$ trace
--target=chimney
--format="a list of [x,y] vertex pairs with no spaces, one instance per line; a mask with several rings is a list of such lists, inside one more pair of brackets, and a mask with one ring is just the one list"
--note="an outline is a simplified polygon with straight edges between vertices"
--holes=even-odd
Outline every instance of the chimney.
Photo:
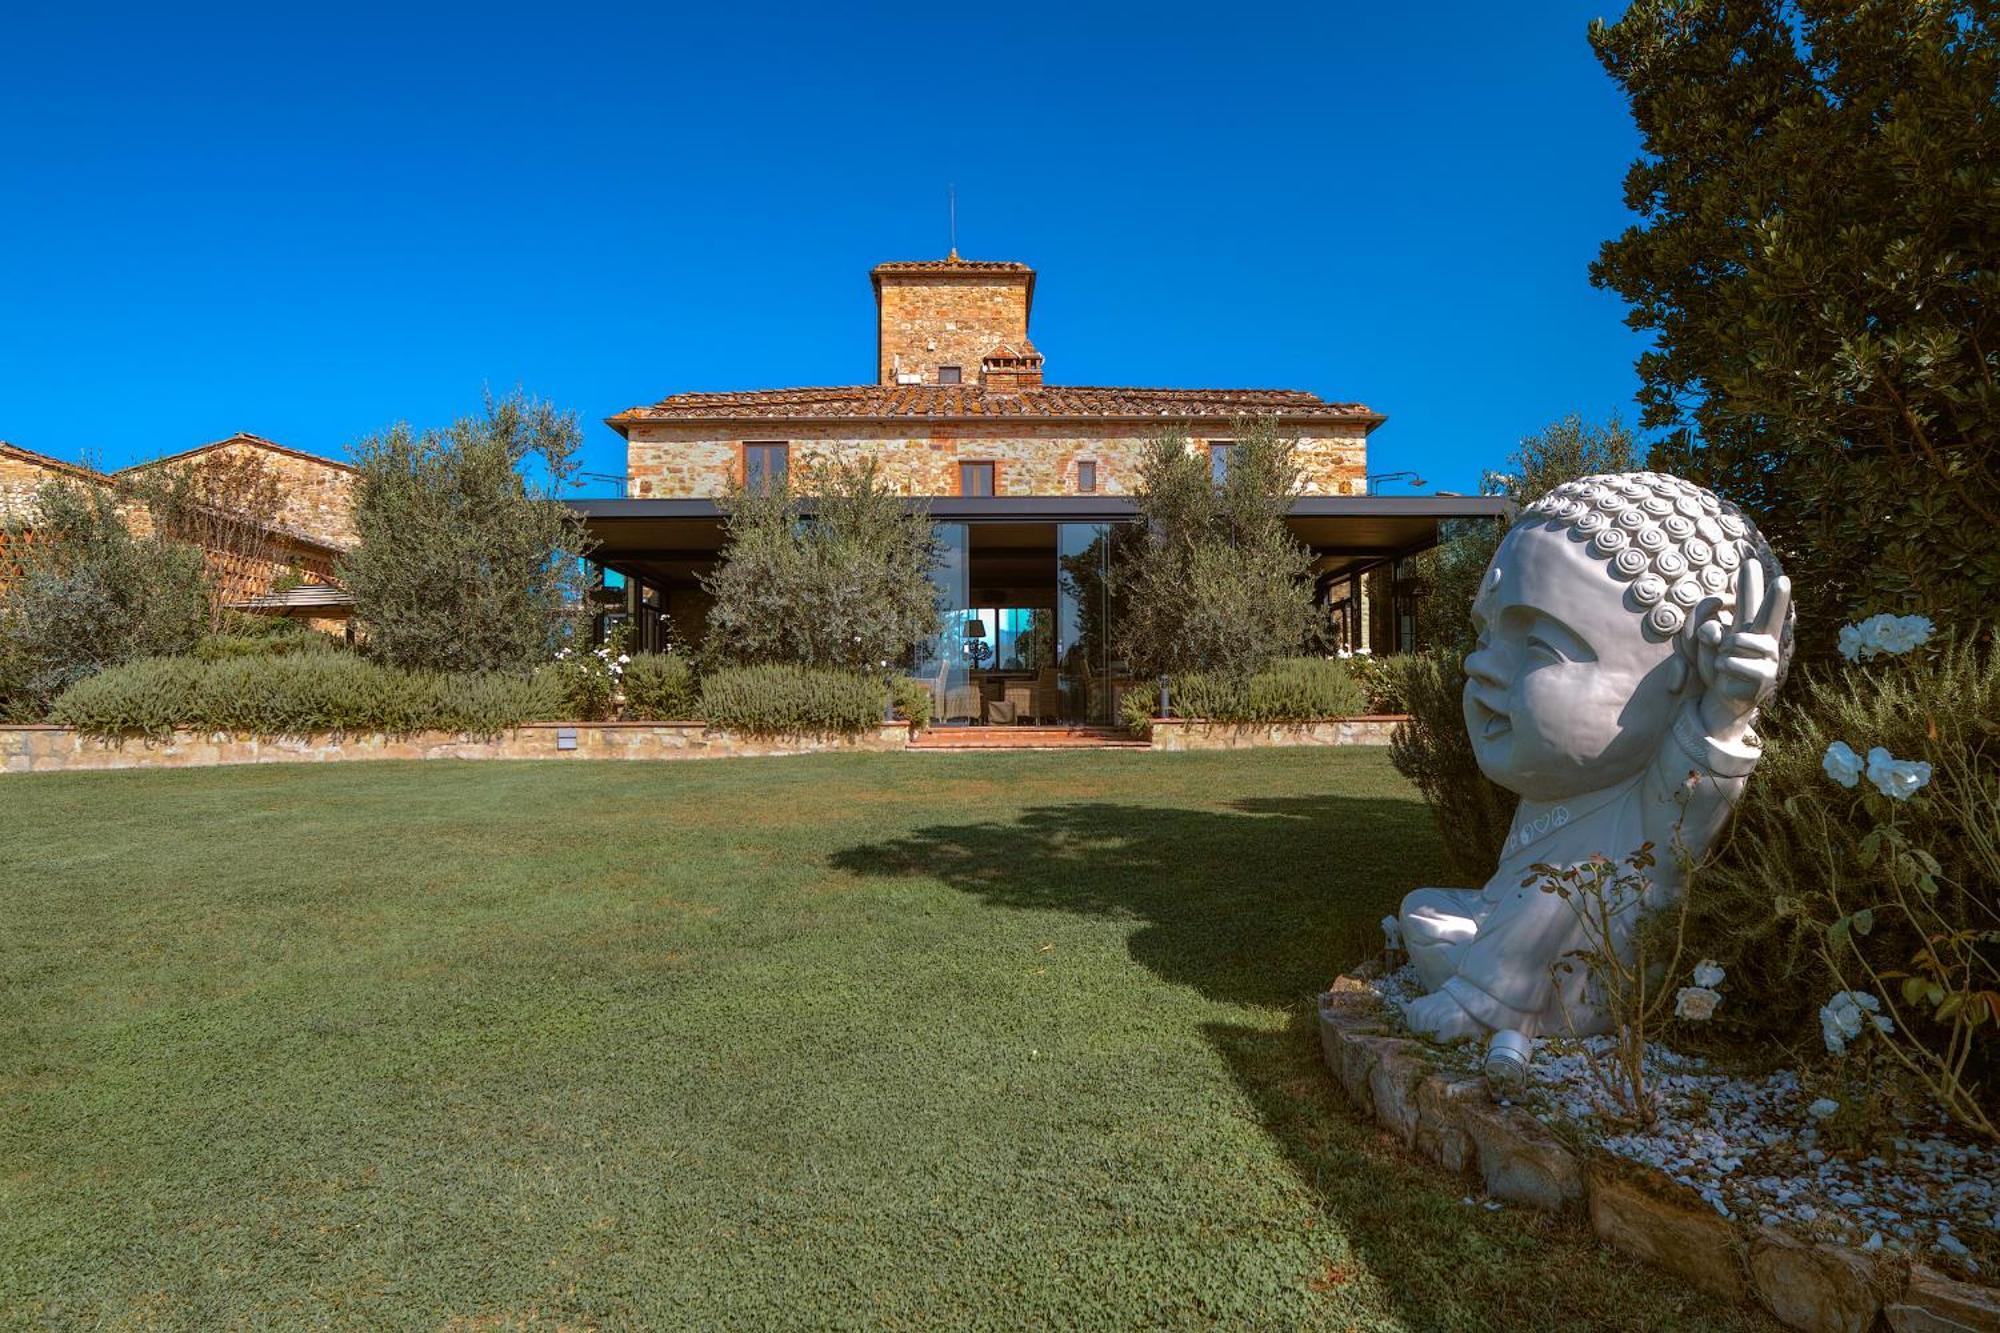
[[989,393],[1013,393],[1043,387],[1043,357],[1024,336],[1015,342],[1003,343],[986,353],[982,359],[980,382]]

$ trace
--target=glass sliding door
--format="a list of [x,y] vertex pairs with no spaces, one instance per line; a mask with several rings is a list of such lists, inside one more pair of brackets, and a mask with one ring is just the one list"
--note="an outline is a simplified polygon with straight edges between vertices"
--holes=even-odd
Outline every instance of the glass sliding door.
[[1058,525],[1056,656],[1064,718],[1101,724],[1116,721],[1111,652],[1113,608],[1110,585],[1112,525],[1104,523],[1067,523]]
[[969,528],[965,523],[940,522],[932,524],[942,552],[930,575],[940,613],[940,631],[917,647],[916,675],[931,687],[933,721],[937,723],[980,721],[979,689],[972,679],[971,645],[984,639],[969,638],[968,631],[977,616],[970,604]]

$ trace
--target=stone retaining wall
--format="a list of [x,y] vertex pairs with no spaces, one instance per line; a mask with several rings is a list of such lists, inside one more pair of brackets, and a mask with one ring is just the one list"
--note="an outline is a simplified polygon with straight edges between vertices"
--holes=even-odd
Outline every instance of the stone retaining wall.
[[1157,718],[1152,721],[1152,748],[1158,751],[1221,750],[1262,747],[1346,745],[1387,745],[1396,726],[1407,719],[1401,715],[1378,715],[1279,723],[1222,723],[1197,719]]
[[[436,731],[400,737],[365,733],[272,737],[182,732],[163,738],[96,739],[54,726],[0,726],[0,773],[64,772],[151,767],[173,768],[262,763],[303,763],[382,759],[679,759],[774,756],[817,752],[896,751],[908,747],[909,731],[906,723],[887,723],[855,737],[750,736],[691,723],[634,723],[531,723],[490,739]],[[574,749],[561,748],[563,733],[574,733]]]
[[1349,1099],[1410,1148],[1494,1198],[1547,1211],[1585,1214],[1598,1238],[1713,1294],[1734,1301],[1755,1299],[1783,1325],[1816,1333],[1949,1333],[1953,1330],[2000,1333],[2000,1291],[1963,1282],[1906,1259],[1811,1242],[1769,1227],[1733,1223],[1666,1176],[1565,1141],[1521,1106],[1495,1103],[1481,1079],[1444,1068],[1434,1046],[1400,1033],[1384,1002],[1362,979],[1342,976],[1319,1000],[1319,1025],[1325,1060]]

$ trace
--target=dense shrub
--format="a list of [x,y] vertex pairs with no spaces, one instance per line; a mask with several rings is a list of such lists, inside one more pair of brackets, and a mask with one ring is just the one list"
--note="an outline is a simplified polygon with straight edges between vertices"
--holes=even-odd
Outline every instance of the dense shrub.
[[219,661],[233,658],[287,656],[295,654],[346,651],[344,640],[287,617],[252,615],[232,612],[227,614],[218,631],[204,636],[195,646],[194,655],[205,661]]
[[920,728],[928,725],[934,703],[931,682],[909,677],[896,677],[891,681],[892,698],[897,716]]
[[[1275,661],[1243,682],[1221,673],[1185,672],[1170,678],[1171,705],[1178,716],[1223,722],[1289,722],[1355,716],[1367,708],[1367,695],[1351,667],[1351,659],[1293,658]],[[1150,707],[1154,701],[1150,693],[1140,692],[1140,704]]]
[[1399,714],[1408,711],[1404,695],[1403,668],[1394,656],[1377,656],[1362,651],[1346,659],[1366,698],[1367,712],[1374,714]]
[[190,651],[208,626],[208,583],[200,551],[158,535],[135,537],[116,496],[107,488],[64,480],[47,483],[37,491],[30,524],[34,541],[8,545],[8,555],[20,562],[15,572],[0,571],[0,717],[37,721],[64,689],[108,666],[152,655]]
[[1448,866],[1460,883],[1482,884],[1493,874],[1511,825],[1518,797],[1488,780],[1479,769],[1464,720],[1462,699],[1465,677],[1459,656],[1442,652],[1425,652],[1388,658],[1400,675],[1400,698],[1410,719],[1394,729],[1390,756],[1396,768],[1420,790],[1440,830]]
[[[1924,908],[1938,919],[1931,931],[2000,929],[2000,652],[1990,642],[1901,659],[1799,673],[1765,709],[1758,725],[1766,747],[1725,840],[1696,875],[1690,895],[1689,948],[1727,966],[1727,999],[1708,1026],[1711,1035],[1751,1053],[1818,1045],[1817,1007],[1858,979],[1834,977],[1815,945],[1836,920],[1872,906],[1866,931],[1843,931],[1877,972],[1911,972],[1913,956],[1932,941],[1918,937],[1907,914],[1882,907],[1895,896],[1893,852],[1867,853],[1863,845],[1880,825],[1881,803],[1865,778],[1853,790],[1837,784],[1821,766],[1830,742],[1843,740],[1862,753],[1878,745],[1897,758],[1928,761],[1934,777],[1918,794],[1889,807],[1899,837],[1936,863]],[[1975,1050],[1975,1070],[2000,1078],[2000,1031],[1989,1021]],[[2000,958],[2000,936],[1981,944],[1989,978]],[[1925,1017],[1914,1035],[1945,1030]],[[1916,1009],[1900,1009],[1904,1027]]]
[[56,700],[50,717],[60,724],[98,735],[163,734],[176,729],[267,735],[343,732],[408,733],[430,729],[490,736],[527,721],[552,717],[559,709],[559,697],[550,676],[454,675],[401,671],[342,653],[306,653],[275,657],[241,657],[209,662],[190,657],[145,659],[109,669],[70,688]]
[[886,687],[879,676],[837,669],[771,664],[713,670],[704,677],[700,691],[702,719],[714,727],[751,734],[790,734],[807,735],[858,734],[874,728],[883,720]]
[[693,721],[700,717],[700,689],[690,662],[684,655],[670,653],[633,655],[623,668],[622,685],[625,698],[624,715],[628,720],[649,721]]

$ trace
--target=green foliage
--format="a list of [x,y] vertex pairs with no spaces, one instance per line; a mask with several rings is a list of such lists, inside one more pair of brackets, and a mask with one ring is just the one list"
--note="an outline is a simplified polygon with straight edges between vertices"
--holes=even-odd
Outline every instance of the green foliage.
[[1485,777],[1478,767],[1464,720],[1462,697],[1465,681],[1461,657],[1453,652],[1429,651],[1390,658],[1401,673],[1400,693],[1410,719],[1396,728],[1391,741],[1391,762],[1420,790],[1437,824],[1452,874],[1462,883],[1482,884],[1494,873],[1501,849],[1509,833],[1518,798]]
[[1629,170],[1625,199],[1643,220],[1604,246],[1591,277],[1633,304],[1627,321],[1655,341],[1639,361],[1645,426],[1670,428],[1654,463],[1706,483],[1752,513],[1800,588],[1798,639],[1804,661],[1829,658],[1839,622],[1877,611],[1919,611],[1968,630],[2000,617],[2000,471],[1992,462],[2000,431],[2000,390],[1993,359],[2000,346],[2000,162],[1992,148],[2000,134],[2000,35],[1988,4],[1895,0],[1858,6],[1637,0],[1617,23],[1593,25],[1590,39],[1606,69],[1628,96],[1646,154]]
[[284,656],[238,657],[209,662],[187,657],[147,658],[112,667],[69,688],[54,703],[50,720],[92,735],[159,735],[181,730],[262,735],[362,732],[402,735],[429,729],[491,736],[526,721],[549,718],[559,710],[560,695],[546,672],[529,678],[491,673],[452,675],[398,670],[345,653],[307,653]]
[[[1223,722],[1294,722],[1349,717],[1362,713],[1368,697],[1347,659],[1293,658],[1275,661],[1244,681],[1220,673],[1186,672],[1170,678],[1171,702],[1177,716]],[[1141,704],[1151,707],[1155,701],[1148,692],[1139,691]]]
[[698,721],[700,690],[692,665],[685,656],[675,653],[633,655],[623,668],[622,685],[625,701],[623,716],[629,721]]
[[630,639],[629,628],[619,625],[604,642],[587,649],[569,644],[557,650],[554,662],[545,669],[554,679],[561,698],[561,714],[564,719],[580,721],[603,721],[612,716],[623,672],[630,659],[625,651]]
[[1139,737],[1149,736],[1152,730],[1153,715],[1157,705],[1156,698],[1147,691],[1135,689],[1124,693],[1119,701],[1120,721],[1127,730]]
[[1404,695],[1403,670],[1396,657],[1357,653],[1345,659],[1364,695],[1366,711],[1372,714],[1399,714],[1408,711]]
[[882,677],[864,672],[789,664],[767,664],[722,668],[707,672],[701,683],[701,717],[713,727],[754,735],[851,735],[873,730],[884,718],[885,687]]
[[[1990,641],[1837,669],[1815,668],[1795,675],[1759,719],[1766,750],[1722,845],[1700,869],[1690,896],[1689,949],[1727,965],[1731,997],[1711,1023],[1714,1036],[1748,1053],[1817,1044],[1817,1007],[1838,988],[1875,989],[1855,973],[1917,973],[1912,961],[1940,935],[2000,927],[2000,652]],[[1838,785],[1821,767],[1828,745],[1834,740],[1933,764],[1933,781],[1905,802],[1889,803],[1862,780],[1857,790]],[[1970,943],[1961,971],[1991,977],[2000,966],[2000,936]],[[1972,1069],[1989,1081],[2000,1076],[2000,1044],[1992,1027]],[[1897,1015],[1936,1035],[1950,1026],[1912,1005]],[[1830,935],[1847,976],[1832,971],[1821,943]],[[1884,986],[1882,1001],[1902,1004],[1902,993]],[[1905,897],[1918,911],[1897,906]]]
[[109,666],[155,654],[187,652],[209,625],[209,590],[200,551],[158,535],[135,539],[111,490],[63,479],[46,482],[36,493],[31,527],[35,540],[8,547],[21,560],[18,574],[0,583],[0,717],[36,721],[63,690]]
[[701,580],[714,601],[707,614],[704,658],[730,664],[787,663],[867,672],[904,658],[917,642],[937,632],[940,612],[929,573],[940,557],[939,540],[925,514],[913,511],[882,482],[876,459],[825,465],[804,471],[802,492],[782,482],[767,489],[736,487],[725,500],[728,541],[719,567]]
[[342,639],[287,617],[227,611],[221,618],[221,630],[204,636],[195,646],[195,656],[205,661],[217,661],[230,658],[284,656],[293,654],[346,651],[347,646]]
[[[354,520],[361,544],[340,559],[339,576],[355,597],[356,617],[370,655],[394,666],[423,670],[525,672],[548,661],[567,634],[570,609],[580,594],[577,563],[589,544],[582,518],[555,500],[574,475],[580,435],[576,416],[519,394],[487,403],[483,416],[462,418],[445,429],[415,432],[402,423],[355,446]],[[545,480],[532,486],[522,470],[536,466]]]
[[1141,677],[1168,672],[1208,672],[1243,681],[1274,661],[1307,649],[1320,619],[1312,602],[1311,555],[1287,530],[1283,519],[1303,482],[1295,457],[1297,440],[1283,436],[1272,421],[1237,421],[1225,482],[1215,485],[1206,454],[1193,450],[1184,431],[1173,431],[1148,443],[1132,500],[1140,520],[1115,550],[1114,576],[1120,595],[1116,647]]
[[[1461,520],[1446,526],[1438,546],[1412,560],[1412,572],[1424,588],[1418,603],[1418,640],[1423,646],[1463,656],[1472,650],[1474,638],[1469,612],[1481,578],[1507,528],[1503,521]],[[1640,462],[1635,442],[1623,423],[1615,418],[1601,426],[1573,414],[1520,441],[1506,462],[1507,472],[1498,478],[1504,492],[1517,506],[1528,504],[1561,484],[1589,475],[1634,470]]]
[[890,686],[893,703],[897,716],[909,722],[913,727],[920,728],[929,725],[934,698],[931,682],[911,677],[898,676],[891,679]]

